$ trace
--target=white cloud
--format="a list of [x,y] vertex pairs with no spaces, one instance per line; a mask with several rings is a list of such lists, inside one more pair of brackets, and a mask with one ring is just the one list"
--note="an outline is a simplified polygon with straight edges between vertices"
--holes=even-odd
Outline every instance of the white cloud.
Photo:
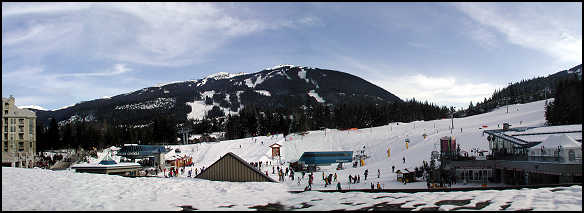
[[[508,42],[527,48],[541,51],[553,57],[560,62],[577,64],[582,62],[582,31],[581,3],[568,3],[559,7],[549,7],[545,4],[537,4],[527,3],[508,5],[498,5],[487,3],[456,3],[456,8],[481,25],[478,29],[487,32],[485,27],[495,30],[503,35]],[[493,39],[488,34],[483,34],[479,32],[470,34],[473,38],[482,42]]]
[[[184,66],[204,62],[207,55],[237,38],[263,31],[314,25],[319,23],[319,19],[311,16],[303,17],[291,17],[287,20],[265,19],[240,17],[235,13],[237,10],[228,11],[226,5],[205,3],[112,3],[54,4],[3,4],[3,51],[22,53],[28,57],[33,53],[43,54],[48,50],[55,52],[76,44],[81,48],[73,48],[75,52],[123,62],[162,66]],[[20,21],[25,23],[8,25],[12,21]],[[26,51],[32,48],[36,51]]]
[[414,69],[393,67],[384,63],[366,63],[359,61],[347,56],[337,55],[338,61],[344,66],[337,70],[351,70],[355,72],[363,73],[362,78],[382,88],[404,100],[414,98],[419,101],[426,101],[434,103],[441,106],[467,107],[470,101],[475,103],[491,96],[496,89],[504,88],[504,85],[499,85],[488,83],[479,82],[469,79],[461,79],[451,76],[430,76],[422,73]]
[[[5,95],[4,87],[13,88],[19,88],[14,92],[33,91],[38,95],[30,96],[18,94],[14,94],[18,99],[18,103],[24,105],[62,105],[63,98],[70,102],[76,102],[95,99],[104,95],[116,95],[133,90],[126,87],[128,81],[134,84],[136,80],[130,77],[126,77],[122,75],[123,74],[132,70],[123,64],[115,64],[112,69],[100,72],[86,73],[71,73],[67,74],[59,73],[53,73],[46,71],[44,67],[25,67],[9,72],[3,71],[2,75],[3,87],[3,95]],[[122,77],[116,77],[116,82],[124,82],[123,86],[111,86],[105,85],[102,81],[86,80],[80,80],[80,78],[91,77],[111,77],[112,76],[121,75]]]
[[429,76],[418,73],[416,74],[409,74],[392,77],[382,77],[376,76],[372,82],[398,96],[403,99],[410,99],[414,98],[420,101],[427,101],[442,105],[461,107],[467,107],[470,101],[475,103],[491,96],[496,89],[504,88],[504,85],[496,85],[488,83],[479,83],[466,80],[457,79],[451,76]]
[[112,70],[107,70],[102,72],[84,73],[74,73],[60,74],[54,76],[58,77],[103,77],[119,75],[120,75],[128,72],[132,70],[129,68],[127,68],[125,64],[115,64]]

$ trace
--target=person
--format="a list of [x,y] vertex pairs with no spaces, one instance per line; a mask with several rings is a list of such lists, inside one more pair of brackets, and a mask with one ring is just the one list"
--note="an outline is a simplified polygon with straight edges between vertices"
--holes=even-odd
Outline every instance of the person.
[[341,185],[339,181],[337,184],[337,190],[340,190],[338,191],[342,190],[341,187]]
[[428,189],[430,189],[430,182],[428,180],[426,184]]
[[193,170],[189,170],[188,175],[188,177],[191,177],[192,171]]
[[392,173],[394,173],[395,167],[396,166],[392,165]]
[[357,175],[357,183],[360,183],[360,175]]
[[352,177],[353,176],[349,175],[349,184],[353,183],[352,182]]
[[368,170],[367,168],[364,173],[364,174],[365,179],[363,180],[367,180]]
[[381,184],[380,186],[379,182],[377,182],[377,189],[380,190],[381,190]]
[[403,162],[405,165],[405,155],[403,158]]
[[195,175],[198,175],[198,168],[195,168]]
[[371,183],[371,189],[374,190],[374,186],[372,182]]
[[378,169],[378,178],[380,178],[380,169]]
[[337,182],[337,173],[335,173],[334,176],[334,181]]

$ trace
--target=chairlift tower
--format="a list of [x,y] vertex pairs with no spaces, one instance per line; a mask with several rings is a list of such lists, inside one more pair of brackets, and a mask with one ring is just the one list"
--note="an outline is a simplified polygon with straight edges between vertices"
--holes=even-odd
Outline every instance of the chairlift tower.
[[181,127],[181,130],[180,128],[179,133],[183,135],[183,144],[188,144],[188,135],[192,130],[189,128]]

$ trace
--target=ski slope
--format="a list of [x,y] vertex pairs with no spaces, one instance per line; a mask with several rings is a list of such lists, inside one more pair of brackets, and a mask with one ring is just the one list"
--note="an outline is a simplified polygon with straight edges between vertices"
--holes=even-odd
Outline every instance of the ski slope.
[[[307,135],[290,134],[284,139],[282,134],[270,136],[261,136],[234,140],[186,145],[176,145],[171,147],[180,149],[180,153],[171,152],[166,155],[167,159],[174,159],[180,156],[193,156],[194,168],[208,167],[217,160],[228,152],[232,152],[248,162],[271,161],[271,149],[269,145],[276,143],[282,145],[281,152],[281,163],[285,165],[291,162],[297,161],[303,152],[316,151],[353,151],[356,155],[365,145],[365,153],[370,157],[365,160],[365,166],[354,168],[349,164],[344,165],[345,170],[334,170],[336,165],[320,168],[326,173],[336,173],[343,184],[348,184],[348,176],[360,174],[362,179],[361,183],[349,187],[356,188],[369,188],[371,182],[380,182],[384,188],[426,188],[425,183],[421,182],[404,185],[396,182],[395,174],[391,173],[391,167],[402,170],[406,168],[413,171],[414,167],[422,166],[423,161],[430,161],[432,151],[439,151],[439,139],[444,136],[454,136],[461,149],[471,154],[470,149],[488,150],[488,141],[483,133],[485,129],[501,129],[503,123],[508,122],[514,127],[541,126],[545,125],[544,110],[544,100],[530,103],[509,105],[508,114],[506,106],[498,108],[490,112],[463,118],[445,119],[426,121],[418,121],[407,123],[393,123],[383,126],[354,130],[344,130],[330,129],[314,131],[309,131]],[[303,189],[306,183],[306,178],[302,184],[293,183],[289,181],[285,182],[291,189]],[[278,180],[277,175],[272,173],[272,167],[262,167],[262,171],[268,171],[269,175]],[[320,172],[317,172],[315,187],[319,189]],[[367,181],[363,181],[365,168],[369,170],[369,177]],[[407,150],[405,143],[406,137],[410,141]],[[388,148],[391,148],[390,157],[386,156]],[[381,177],[377,178],[377,169],[380,169]],[[454,129],[449,128],[454,122]],[[277,164],[275,159],[271,165]],[[489,127],[483,129],[484,124]],[[425,140],[423,134],[427,135]]]

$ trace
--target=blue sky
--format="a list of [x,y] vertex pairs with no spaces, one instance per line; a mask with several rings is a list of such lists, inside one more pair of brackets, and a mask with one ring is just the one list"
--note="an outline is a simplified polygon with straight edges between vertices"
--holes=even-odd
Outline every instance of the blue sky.
[[465,107],[471,102],[481,101],[509,83],[540,76],[546,76],[582,63],[582,2],[568,3],[6,3],[2,2],[2,97],[14,95],[18,106],[39,106],[46,109],[55,109],[80,102],[129,92],[161,83],[197,79],[219,72],[237,73],[242,72],[252,73],[280,64],[291,64],[337,70],[353,74],[371,82],[404,99],[426,100],[441,105]]

